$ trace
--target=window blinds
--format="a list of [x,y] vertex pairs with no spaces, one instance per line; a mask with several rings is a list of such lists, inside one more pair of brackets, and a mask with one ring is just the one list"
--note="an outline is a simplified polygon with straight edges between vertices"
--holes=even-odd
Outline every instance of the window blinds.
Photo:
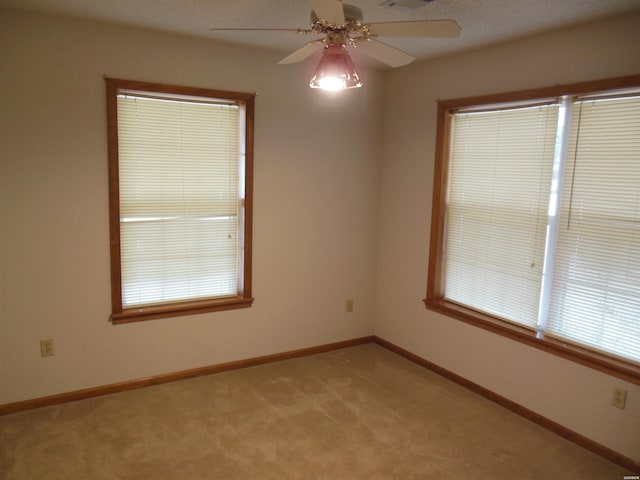
[[133,94],[121,94],[117,101],[118,114],[122,304],[125,308],[141,305],[158,304],[183,300],[230,296],[238,294],[239,224],[241,206],[239,187],[241,124],[241,106],[224,103],[216,103],[167,98],[150,98]]
[[554,335],[590,346],[640,362],[640,96],[618,98],[586,99],[575,102],[572,108],[572,125],[570,133],[564,185],[547,331]]
[[558,105],[539,105],[486,112],[456,113],[451,119],[451,137],[446,222],[444,293],[446,299],[532,328],[536,327],[544,257],[549,199],[558,117]]

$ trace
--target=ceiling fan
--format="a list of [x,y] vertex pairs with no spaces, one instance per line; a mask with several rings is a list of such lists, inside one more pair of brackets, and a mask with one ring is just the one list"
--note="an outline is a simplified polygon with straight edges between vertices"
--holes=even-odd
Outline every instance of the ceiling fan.
[[363,11],[355,6],[343,3],[339,0],[309,0],[311,10],[310,29],[262,28],[213,28],[213,30],[289,31],[301,34],[323,35],[324,38],[313,40],[281,60],[278,64],[289,64],[301,62],[322,49],[322,56],[310,83],[310,87],[332,90],[360,87],[362,84],[348,52],[350,46],[392,67],[399,67],[416,60],[412,55],[379,41],[376,37],[413,37],[432,38],[455,37],[459,36],[461,28],[454,20],[401,21],[397,22],[363,23]]

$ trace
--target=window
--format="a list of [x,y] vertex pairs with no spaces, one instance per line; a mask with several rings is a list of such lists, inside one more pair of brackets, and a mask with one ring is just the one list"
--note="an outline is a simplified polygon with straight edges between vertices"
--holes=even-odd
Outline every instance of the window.
[[438,137],[426,307],[616,375],[640,384],[640,76],[499,95],[439,102]]
[[251,268],[253,125],[254,95],[113,79],[107,79],[110,201],[112,322],[119,323],[251,306]]

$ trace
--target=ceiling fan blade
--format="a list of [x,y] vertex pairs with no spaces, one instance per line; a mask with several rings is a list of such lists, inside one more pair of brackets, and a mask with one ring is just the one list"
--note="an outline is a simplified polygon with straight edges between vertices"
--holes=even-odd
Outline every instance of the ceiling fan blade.
[[289,64],[301,62],[323,47],[324,43],[322,40],[317,40],[310,42],[305,45],[278,62],[280,64]]
[[208,31],[279,31],[292,32],[301,33],[301,29],[287,28],[212,28]]
[[369,39],[357,44],[356,48],[360,50],[364,53],[392,67],[398,67],[406,65],[412,62],[415,58],[405,52],[373,39]]
[[323,20],[332,25],[339,26],[345,24],[345,20],[343,6],[341,0],[310,0],[311,7],[318,17]]
[[428,20],[426,21],[383,22],[367,24],[373,33],[379,36],[410,37],[459,37],[462,28],[453,20]]

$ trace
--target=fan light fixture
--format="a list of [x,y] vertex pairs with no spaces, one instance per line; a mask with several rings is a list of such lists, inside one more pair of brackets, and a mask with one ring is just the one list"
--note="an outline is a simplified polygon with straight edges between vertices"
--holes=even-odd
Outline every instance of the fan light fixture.
[[[341,0],[307,0],[311,7],[310,28],[305,29],[273,28],[213,28],[212,31],[243,31],[247,30],[264,31],[288,31],[300,34],[324,35],[323,39],[312,40],[281,60],[278,64],[290,64],[302,62],[322,49],[320,61],[309,84],[311,88],[330,90],[339,90],[362,87],[362,83],[347,49],[356,46],[360,52],[394,68],[406,65],[414,61],[415,57],[403,51],[377,40],[378,36],[391,37],[442,38],[459,37],[461,28],[454,20],[428,20],[381,22],[368,24],[364,23],[362,9],[353,5],[343,4]],[[382,5],[416,8],[435,0],[387,0]]]
[[333,91],[354,88],[358,88],[363,85],[356,70],[352,60],[345,45],[338,43],[332,43],[325,45],[319,62],[314,74],[309,83],[310,87],[320,89]]

